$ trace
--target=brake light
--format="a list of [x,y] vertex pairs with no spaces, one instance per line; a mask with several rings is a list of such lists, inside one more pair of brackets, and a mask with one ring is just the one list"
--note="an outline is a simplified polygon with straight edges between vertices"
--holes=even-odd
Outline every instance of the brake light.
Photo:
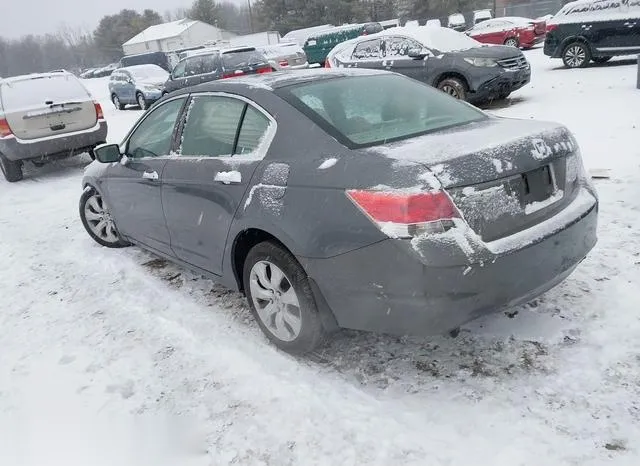
[[553,31],[557,29],[558,27],[558,25],[556,24],[547,24],[546,28],[546,32],[548,33]]
[[95,109],[98,121],[99,120],[103,120],[104,118],[103,110],[102,110],[101,106],[98,102],[94,102]]
[[7,120],[3,118],[0,118],[0,138],[4,138],[12,135],[13,134]]
[[279,61],[279,66],[281,67],[285,67],[289,66],[289,64],[287,60],[283,60]]
[[260,74],[269,73],[273,71],[272,67],[268,66],[270,67],[266,67],[257,69],[257,73]]
[[222,79],[225,79],[239,76],[244,75],[244,72],[241,70],[235,70],[234,72],[230,73],[224,73],[222,77]]
[[390,237],[413,237],[426,232],[443,232],[453,226],[452,220],[461,217],[460,213],[447,193],[443,191],[433,191],[414,193],[407,193],[396,191],[383,191],[349,190],[347,195],[355,205],[373,221],[377,224],[380,229]]

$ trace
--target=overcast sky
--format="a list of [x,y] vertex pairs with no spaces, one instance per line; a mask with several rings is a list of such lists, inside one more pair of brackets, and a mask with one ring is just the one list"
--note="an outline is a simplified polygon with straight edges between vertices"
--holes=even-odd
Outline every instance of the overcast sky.
[[[72,27],[81,26],[88,30],[93,31],[103,16],[116,13],[122,9],[127,8],[141,11],[146,8],[154,9],[162,15],[165,11],[183,7],[189,7],[193,0],[49,0],[3,0],[2,12],[0,16],[0,36],[14,38],[29,34],[42,34],[55,32],[63,22]],[[231,0],[237,4],[243,3],[243,0]]]

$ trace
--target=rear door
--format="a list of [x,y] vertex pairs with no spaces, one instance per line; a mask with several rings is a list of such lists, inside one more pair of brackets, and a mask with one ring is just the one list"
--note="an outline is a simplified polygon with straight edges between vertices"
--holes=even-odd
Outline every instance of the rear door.
[[93,99],[83,85],[75,76],[63,73],[28,78],[17,81],[13,81],[3,84],[2,97],[2,105],[5,111],[7,121],[12,131],[17,138],[26,140],[61,135],[94,127],[97,122],[97,115]]
[[378,69],[384,69],[383,60],[384,62],[381,49],[383,43],[382,39],[377,38],[363,41],[358,43],[353,50],[351,61],[357,68]]
[[222,273],[223,256],[228,233],[233,219],[250,184],[253,174],[266,152],[275,131],[275,122],[267,113],[243,98],[213,93],[194,95],[181,137],[182,142],[178,156],[169,160],[163,174],[162,200],[167,224],[171,237],[171,246],[177,257],[193,265],[218,275]]
[[420,58],[413,58],[409,56],[409,52],[415,50],[420,51],[426,49],[423,45],[413,39],[400,36],[391,36],[383,39],[381,44],[382,64],[383,69],[400,73],[411,78],[424,81],[427,64],[427,60]]
[[161,194],[161,178],[171,148],[174,141],[176,122],[184,107],[186,96],[169,100],[149,111],[127,139],[123,152],[127,155],[123,162],[112,164],[109,168],[107,179],[108,203],[119,231],[150,248],[159,252],[172,255],[170,245],[170,239],[163,213]]

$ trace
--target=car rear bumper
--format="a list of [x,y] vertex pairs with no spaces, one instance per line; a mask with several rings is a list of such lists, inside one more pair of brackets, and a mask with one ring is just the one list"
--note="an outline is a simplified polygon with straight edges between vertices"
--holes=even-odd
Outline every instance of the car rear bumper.
[[410,241],[389,239],[358,250],[329,259],[299,259],[317,285],[340,327],[388,333],[423,335],[443,333],[485,314],[499,311],[531,300],[563,281],[586,256],[596,243],[598,201],[593,196],[593,203],[576,218],[559,230],[530,245],[502,255],[495,255],[491,261],[472,264],[440,267],[426,264],[413,249]]
[[469,102],[478,102],[496,99],[503,95],[519,89],[530,82],[531,76],[531,70],[528,66],[527,68],[513,71],[506,70],[498,76],[491,79],[485,82],[478,87],[476,91],[469,96]]
[[89,129],[48,138],[42,138],[35,140],[24,140],[13,137],[0,139],[0,152],[4,154],[8,159],[16,161],[33,159],[54,158],[69,156],[84,152],[106,141],[108,127],[106,121],[102,120],[97,123],[94,127]]

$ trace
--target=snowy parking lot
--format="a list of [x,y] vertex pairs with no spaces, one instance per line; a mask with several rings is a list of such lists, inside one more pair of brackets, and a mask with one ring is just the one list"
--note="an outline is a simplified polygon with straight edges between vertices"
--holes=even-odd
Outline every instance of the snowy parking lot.
[[[24,182],[9,184],[0,179],[0,463],[4,465],[104,465],[133,466],[235,464],[519,465],[566,464],[573,465],[640,464],[640,90],[635,89],[636,61],[623,59],[585,69],[567,70],[537,49],[525,52],[532,65],[532,83],[488,109],[499,116],[557,121],[566,125],[579,141],[587,170],[606,169],[610,178],[595,180],[601,201],[598,245],[567,281],[534,302],[466,325],[456,337],[408,338],[344,331],[310,358],[298,359],[276,350],[267,341],[252,318],[243,297],[136,248],[113,250],[100,247],[85,233],[78,216],[82,172],[89,160],[86,155],[36,169],[26,166]],[[109,126],[109,142],[118,142],[142,112],[136,109],[117,111],[110,102],[105,78],[85,82],[102,104]]]

